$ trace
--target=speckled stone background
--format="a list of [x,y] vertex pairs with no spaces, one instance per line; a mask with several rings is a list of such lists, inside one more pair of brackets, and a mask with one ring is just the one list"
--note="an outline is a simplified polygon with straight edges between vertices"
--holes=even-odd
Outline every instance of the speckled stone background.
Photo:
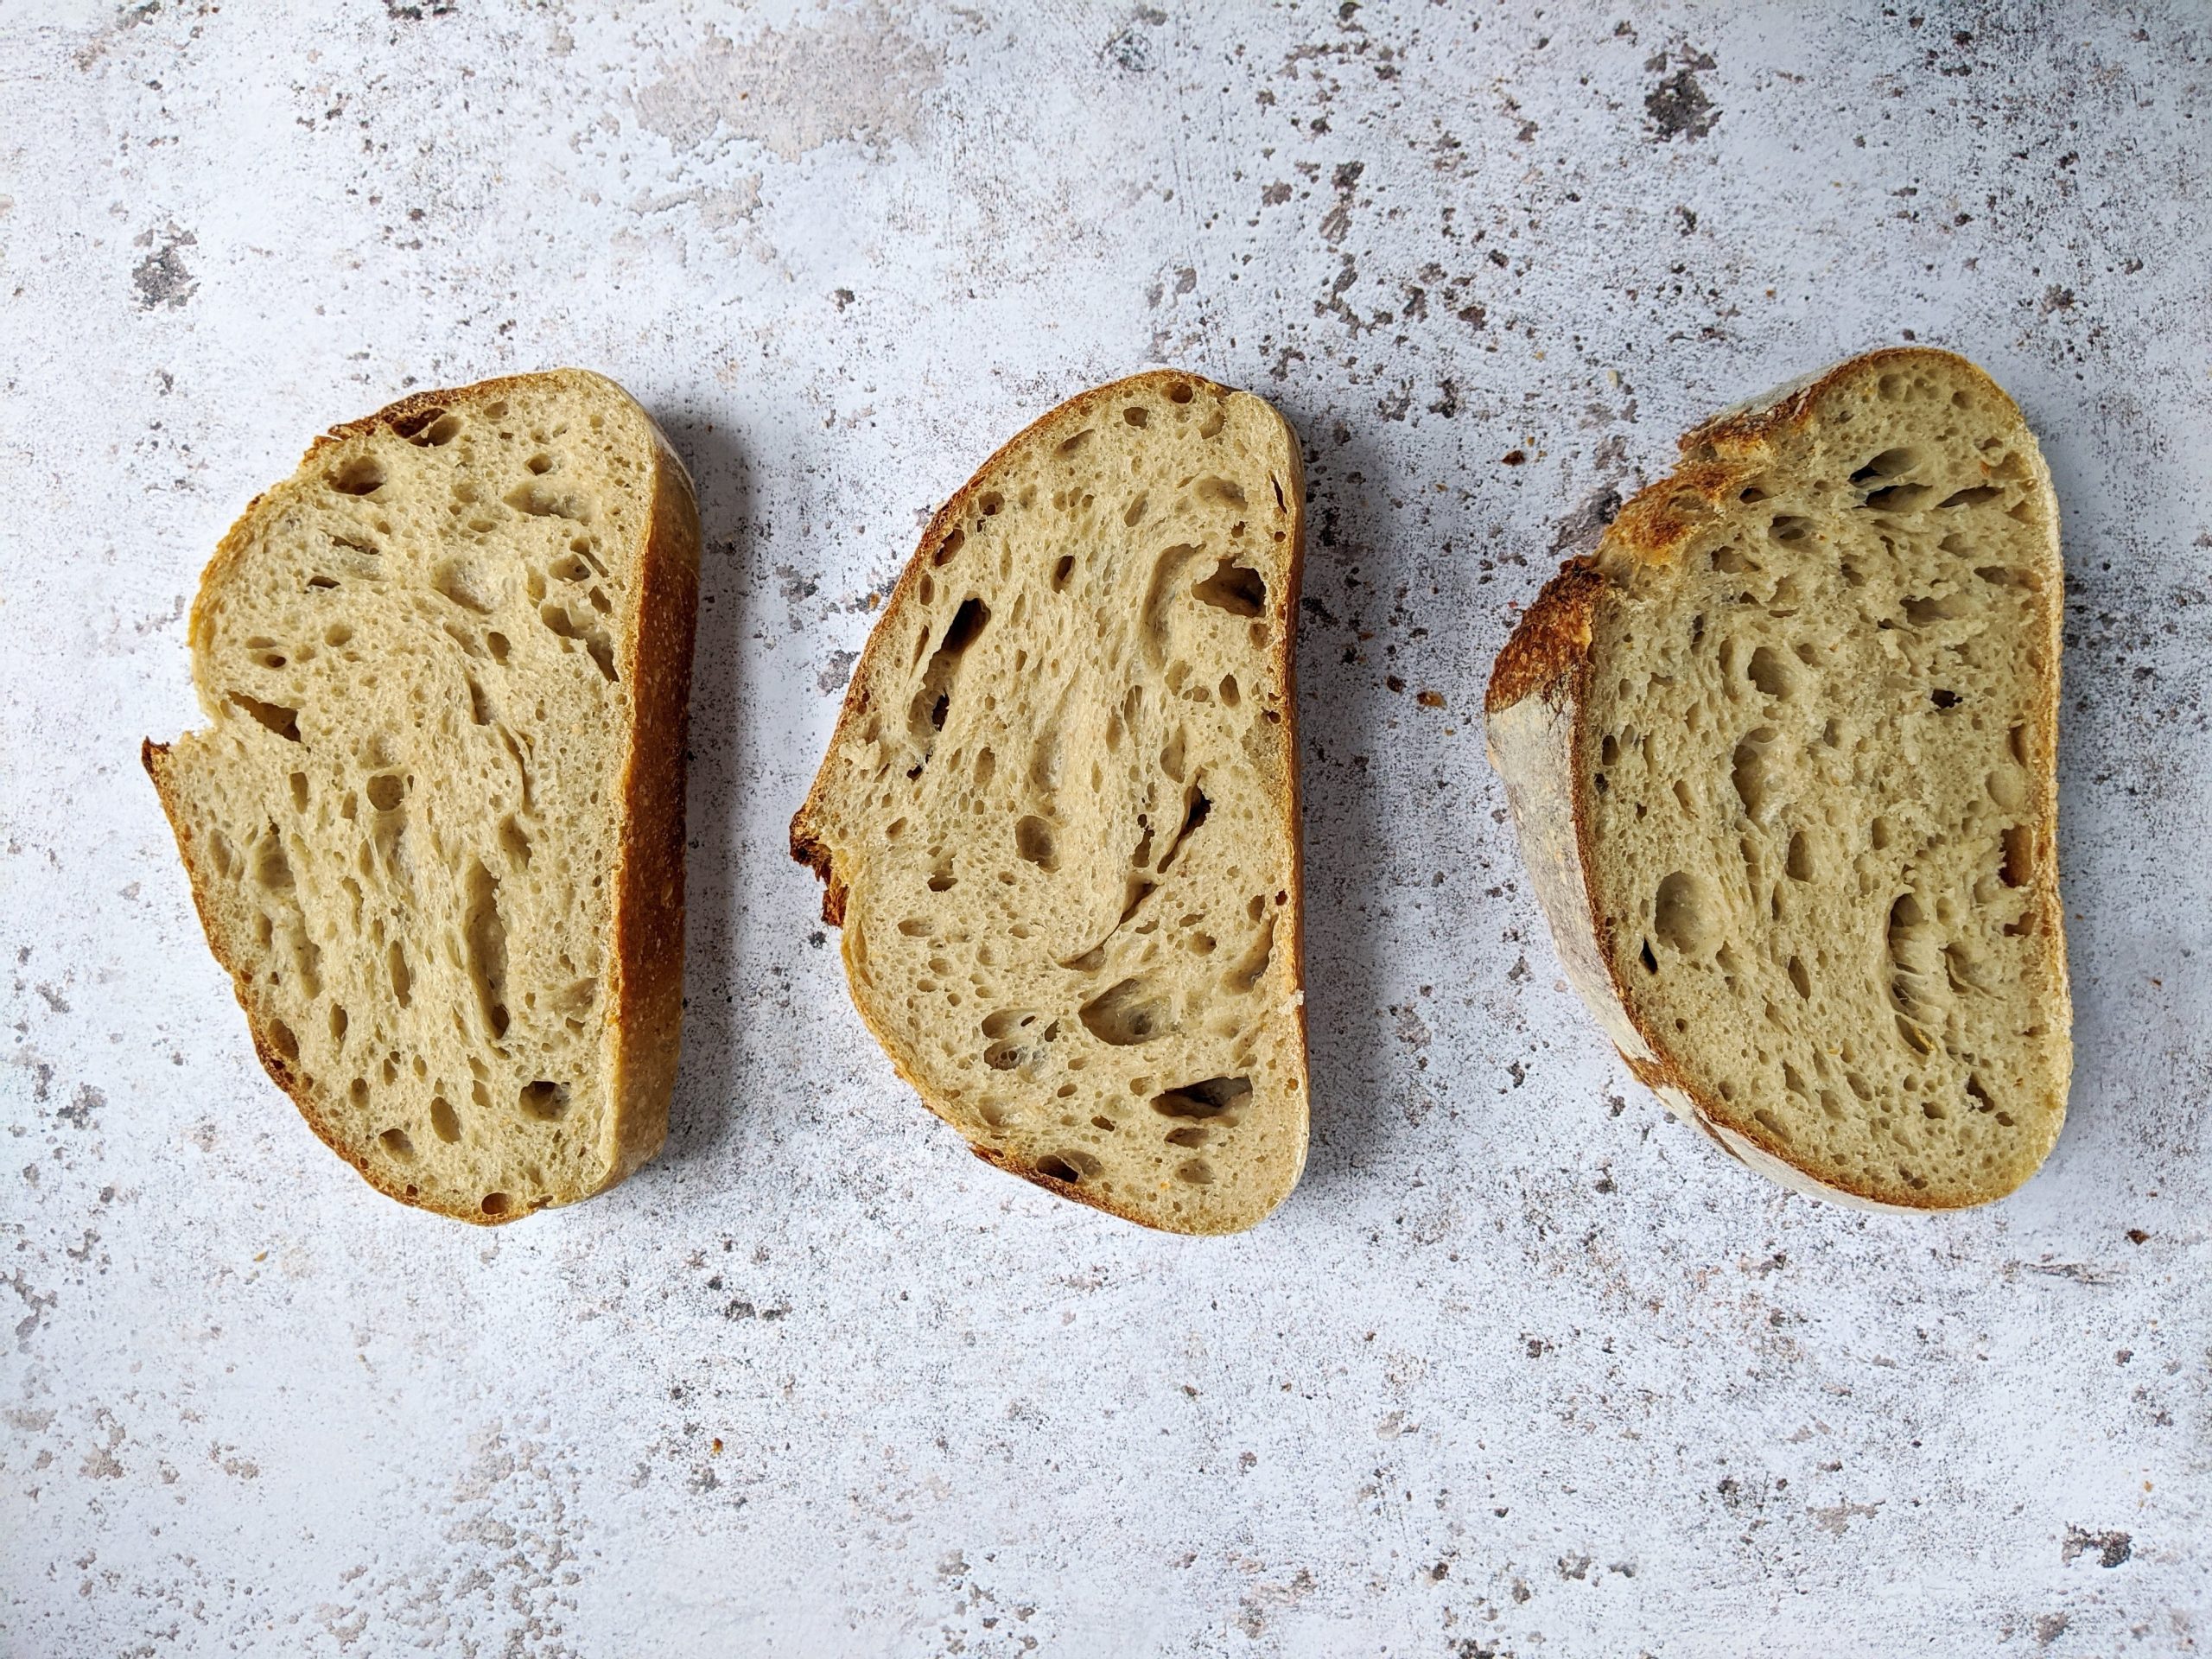
[[[2212,1637],[2212,1245],[2208,1245],[2212,820],[2212,19],[2196,5],[1850,5],[709,6],[433,0],[111,6],[0,3],[1,925],[7,954],[0,1279],[12,1296],[0,1404],[0,1647],[10,1654],[1878,1655],[2194,1653]],[[2043,1175],[1993,1211],[1927,1221],[1866,1217],[1784,1194],[1729,1165],[1635,1087],[1567,992],[1523,882],[1476,719],[1487,661],[1577,521],[1664,466],[1683,424],[1828,359],[1910,338],[1967,351],[2013,390],[2042,433],[2065,508],[2069,577],[2063,830],[2080,1056],[2069,1128]],[[323,427],[419,388],[565,362],[609,371],[658,411],[698,476],[707,539],[694,720],[688,1033],[668,1152],[609,1197],[486,1233],[391,1205],[324,1151],[264,1076],[200,938],[136,746],[194,721],[181,618],[221,530]],[[1316,1135],[1304,1187],[1253,1235],[1178,1242],[1058,1203],[982,1166],[900,1086],[849,1007],[811,881],[782,848],[856,649],[928,510],[1016,426],[1083,385],[1166,360],[1274,397],[1306,438],[1313,519],[1302,643]]]

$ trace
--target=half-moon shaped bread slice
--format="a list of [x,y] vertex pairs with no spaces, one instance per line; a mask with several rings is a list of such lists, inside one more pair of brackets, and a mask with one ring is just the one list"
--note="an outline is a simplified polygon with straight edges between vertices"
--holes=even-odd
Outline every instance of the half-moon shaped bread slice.
[[861,658],[817,780],[791,827],[793,854],[823,877],[855,1005],[904,1077],[988,1160],[1050,1190],[1150,1226],[1196,1234],[1249,1228],[1292,1191],[1306,1152],[1307,1091],[1300,966],[1300,838],[1292,644],[1303,535],[1300,456],[1293,432],[1267,402],[1187,374],[1160,371],[1095,389],[1046,416],[1011,442],[934,518]]
[[1981,1204],[2017,1188],[2051,1150],[2063,1117],[2070,1065],[2070,1014],[2056,856],[2056,747],[2063,591],[2056,500],[2036,442],[2011,397],[1968,361],[1936,350],[1888,350],[1852,360],[1689,433],[1677,472],[1628,503],[1592,556],[1571,561],[1543,592],[1497,660],[1488,694],[1488,739],[1567,974],[1639,1077],[1746,1163],[1798,1189],[1877,1205],[1921,1211]]
[[491,1224],[599,1192],[643,1164],[664,1140],[681,1018],[685,723],[697,585],[699,527],[689,476],[647,414],[610,379],[562,370],[417,395],[317,440],[294,475],[257,498],[225,537],[204,575],[189,623],[194,677],[210,725],[143,755],[176,836],[210,945],[232,978],[262,1061],[319,1135],[383,1192],[448,1216]]

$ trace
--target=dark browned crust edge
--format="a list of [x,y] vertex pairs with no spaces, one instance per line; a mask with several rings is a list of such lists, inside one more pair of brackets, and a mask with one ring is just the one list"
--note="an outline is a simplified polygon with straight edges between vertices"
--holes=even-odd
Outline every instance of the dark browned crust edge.
[[[990,476],[1011,454],[1052,428],[1086,417],[1094,408],[1140,388],[1152,390],[1174,382],[1228,397],[1240,391],[1186,371],[1158,368],[1090,388],[1035,418],[994,451],[932,517],[887,601],[854,669],[820,768],[790,828],[790,853],[824,883],[822,913],[825,924],[842,927],[849,887],[836,869],[834,851],[816,830],[838,747],[850,727],[866,716],[868,671],[889,639],[886,626],[929,568],[926,556],[970,512]],[[1285,688],[1287,776],[1284,794],[1291,858],[1292,965],[1300,996],[1295,1007],[1301,1085],[1306,1092],[1310,1137],[1310,1071],[1306,1052],[1302,819],[1296,705],[1295,640],[1305,550],[1305,493],[1302,456],[1294,428],[1275,410],[1290,438],[1292,472],[1286,505],[1291,517],[1289,571],[1274,665]],[[982,1147],[963,1135],[963,1141],[982,1160],[1053,1193],[1151,1230],[1187,1236],[1222,1236],[1224,1232],[1175,1229],[1120,1206],[1106,1197],[1028,1167],[1003,1152]],[[958,1126],[929,1094],[885,1032],[875,1027],[856,992],[855,1007],[900,1076],[933,1114],[957,1129]],[[1242,1228],[1256,1225],[1273,1208]]]
[[[653,673],[655,717],[665,741],[669,695],[675,695],[672,789],[647,762],[652,752],[642,737],[646,698],[633,680],[633,702],[639,711],[625,768],[625,817],[616,853],[615,945],[609,1026],[618,1035],[614,1061],[617,1159],[607,1179],[567,1203],[581,1201],[613,1186],[652,1155],[665,1137],[668,1096],[679,1052],[683,931],[685,733],[697,588],[700,533],[689,474],[650,415],[639,407],[656,446],[657,489],[641,572],[637,650],[627,667],[636,673],[649,620],[681,630],[682,658]],[[140,756],[178,845],[202,931],[219,967],[229,975],[261,1065],[320,1140],[377,1191],[403,1205],[475,1225],[502,1226],[537,1211],[526,1206],[492,1217],[475,1209],[448,1208],[385,1178],[375,1166],[346,1147],[300,1076],[268,1042],[195,860],[169,775],[170,744],[143,740]],[[444,410],[553,375],[596,372],[554,370],[417,392],[360,419],[334,427],[309,443],[300,465],[340,441],[387,428],[416,429]],[[224,536],[200,580],[192,632],[198,637],[200,602],[247,545],[246,531],[269,491],[252,499]],[[673,938],[673,950],[650,950],[652,942]],[[672,859],[673,925],[666,895]]]
[[1572,683],[1586,661],[1592,634],[1592,618],[1605,583],[1593,559],[1586,556],[1565,562],[1525,613],[1494,661],[1484,698],[1485,715],[1496,715],[1538,692],[1556,697]]
[[[1587,884],[1594,853],[1586,779],[1572,760],[1582,753],[1589,701],[1582,694],[1593,618],[1608,585],[1601,569],[1609,554],[1644,564],[1670,563],[1683,545],[1757,472],[1767,444],[1807,424],[1821,401],[1843,383],[1895,365],[1934,360],[1980,378],[2014,411],[2023,430],[2034,435],[2010,395],[1971,359],[1938,347],[1885,347],[1843,360],[1691,428],[1678,442],[1682,462],[1623,505],[1595,554],[1566,562],[1518,623],[1495,661],[1485,702],[1485,714],[1501,713],[1535,692],[1570,703],[1573,723],[1570,748],[1573,831],[1586,902],[1612,996],[1655,1058],[1644,1060],[1619,1051],[1630,1071],[1649,1089],[1676,1090],[1690,1101],[1702,1126],[1719,1125],[1829,1193],[1887,1208],[1939,1214],[1993,1202],[2018,1188],[1950,1204],[1875,1188],[1841,1172],[1815,1168],[1753,1120],[1740,1122],[1725,1103],[1694,1087],[1664,1040],[1640,1015],[1615,967],[1614,942]],[[2037,775],[2049,778],[2045,813],[2054,830],[2044,861],[2051,874],[2039,887],[2039,926],[2056,953],[2063,984],[2063,905],[2058,890],[2054,766],[2060,691],[2061,607],[2053,602],[2050,683],[2043,729],[2050,749]],[[1740,1163],[1738,1154],[1708,1128],[1707,1138]]]
[[653,1156],[665,1141],[669,1105],[680,1059],[684,950],[685,841],[688,720],[700,574],[701,531],[691,480],[664,435],[641,408],[655,447],[655,491],[630,632],[633,647],[623,668],[631,685],[633,715],[623,777],[623,817],[615,867],[611,1029],[614,1036],[614,1154],[599,1192],[620,1182]]

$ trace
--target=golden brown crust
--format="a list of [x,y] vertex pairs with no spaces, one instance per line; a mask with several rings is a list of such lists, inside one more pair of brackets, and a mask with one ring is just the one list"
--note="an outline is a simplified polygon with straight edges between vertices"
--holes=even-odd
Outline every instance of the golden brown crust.
[[[1564,747],[1580,917],[1592,934],[1611,1008],[1599,1011],[1603,1022],[1642,1043],[1641,1056],[1617,1039],[1623,1060],[1639,1081],[1679,1108],[1725,1152],[1800,1191],[1897,1213],[1918,1213],[1959,1206],[1875,1191],[1847,1171],[1815,1172],[1764,1125],[1696,1089],[1659,1033],[1640,1019],[1617,969],[1612,940],[1588,880],[1594,866],[1590,781],[1573,759],[1583,751],[1589,703],[1584,693],[1594,620],[1611,586],[1608,571],[1670,563],[1714,513],[1732,502],[1768,460],[1773,442],[1807,425],[1826,397],[1849,381],[1930,359],[1979,380],[2008,406],[2012,400],[1982,370],[1961,356],[1929,347],[1880,349],[1832,365],[1709,419],[1681,436],[1681,464],[1624,504],[1594,554],[1567,562],[1522,618],[1495,662],[1484,707],[1493,721],[1538,694],[1571,722]],[[2045,940],[2059,940],[2063,925],[2055,840],[2039,856],[2039,868],[2050,872],[2037,894],[2038,928]],[[2039,728],[2047,744],[2056,741],[2062,619],[2051,607],[2049,690]],[[2056,771],[2046,754],[2036,772],[2047,780],[2041,817],[2056,823]],[[2053,945],[2057,983],[2067,983],[2063,944]]]
[[684,943],[684,846],[688,714],[699,580],[700,528],[690,478],[663,433],[648,420],[655,443],[656,476],[652,512],[640,566],[629,655],[622,668],[633,697],[631,741],[623,772],[624,822],[615,863],[610,1058],[613,1083],[613,1154],[601,1189],[616,1184],[648,1160],[665,1141],[668,1106],[679,1061]]
[[[872,667],[892,638],[882,623],[907,601],[930,566],[929,556],[976,508],[976,500],[1006,458],[1059,426],[1083,423],[1094,410],[1138,391],[1162,391],[1176,385],[1227,397],[1249,395],[1187,372],[1160,368],[1088,389],[1035,419],[1000,446],[933,516],[889,596],[855,667],[819,772],[790,825],[791,855],[824,883],[822,918],[830,926],[844,925],[848,887],[836,868],[835,852],[817,831],[832,779],[832,763],[847,734],[866,718]],[[1286,772],[1283,803],[1290,853],[1294,921],[1290,957],[1295,982],[1301,988],[1296,1007],[1301,1077],[1306,1075],[1306,1017],[1303,995],[1305,962],[1302,823],[1299,782],[1294,643],[1305,546],[1304,467],[1294,433],[1289,448],[1293,475],[1286,504],[1291,520],[1283,623],[1271,645],[1273,665],[1286,686]],[[1145,1226],[1158,1223],[1094,1191],[1057,1179],[999,1152],[969,1142],[971,1149],[985,1160],[1052,1192]],[[934,1115],[952,1123],[952,1114],[930,1095],[887,1032],[870,1019],[867,1001],[854,987],[854,1005],[899,1073]]]
[[[608,1174],[593,1192],[605,1191],[646,1161],[662,1144],[680,1045],[684,887],[685,737],[698,582],[700,535],[691,480],[665,435],[640,407],[656,447],[655,491],[624,672],[631,681],[635,714],[623,772],[624,822],[618,836],[608,1039],[614,1096],[608,1130],[614,1144]],[[469,1206],[448,1207],[389,1176],[345,1142],[304,1079],[272,1045],[203,878],[174,788],[168,744],[143,743],[141,758],[175,834],[202,927],[217,962],[230,975],[258,1058],[319,1139],[378,1191],[403,1204],[480,1225],[500,1225],[534,1211],[519,1207],[493,1217]],[[542,376],[502,377],[456,388],[420,391],[315,439],[301,464],[336,442],[388,428],[404,438],[448,410],[486,403],[537,379],[590,372],[557,369]],[[244,556],[264,492],[253,499],[226,534],[201,577],[189,627],[193,644],[201,643],[210,625],[206,607],[230,565]]]
[[1583,666],[1592,635],[1591,619],[1605,583],[1592,558],[1586,556],[1567,561],[1529,608],[1494,662],[1484,700],[1486,715],[1499,713],[1533,694],[1560,695]]

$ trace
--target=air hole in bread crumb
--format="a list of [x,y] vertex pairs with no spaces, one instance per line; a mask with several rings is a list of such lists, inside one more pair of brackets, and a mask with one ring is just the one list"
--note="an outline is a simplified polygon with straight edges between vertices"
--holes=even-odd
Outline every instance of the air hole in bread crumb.
[[1193,1158],[1179,1166],[1176,1171],[1177,1178],[1192,1185],[1208,1185],[1215,1180],[1215,1173],[1210,1163],[1200,1158]]
[[1082,1006],[1078,1012],[1083,1025],[1099,1040],[1116,1046],[1138,1046],[1166,1033],[1173,1027],[1172,1006],[1166,998],[1155,995],[1144,979],[1132,978],[1122,980]]
[[1065,589],[1072,574],[1075,562],[1073,555],[1062,555],[1055,563],[1051,580],[1051,584],[1054,591],[1061,591]]
[[1213,1077],[1157,1094],[1150,1100],[1152,1109],[1166,1117],[1190,1120],[1208,1120],[1242,1106],[1253,1093],[1249,1077]]
[[1244,957],[1226,972],[1222,983],[1231,994],[1241,995],[1250,991],[1264,974],[1271,960],[1275,923],[1274,918],[1269,917]]
[[1862,503],[1866,508],[1878,512],[1908,512],[1918,507],[1932,492],[1932,486],[1914,483],[1904,483],[1870,491]]
[[1240,616],[1256,617],[1262,613],[1268,595],[1264,579],[1255,571],[1226,558],[1219,561],[1214,572],[1194,586],[1192,592],[1200,601]]
[[369,778],[366,785],[366,792],[372,806],[379,811],[391,811],[400,807],[404,796],[405,786],[402,777],[391,773],[383,773]]
[[504,1037],[511,1021],[505,995],[507,964],[507,935],[498,902],[499,880],[480,861],[473,861],[465,884],[464,944],[467,969],[484,1023],[495,1039]]
[[1891,448],[1878,454],[1849,477],[1853,484],[1865,483],[1871,480],[1900,477],[1916,469],[1921,463],[1922,457],[1916,449],[1908,446]]
[[1149,416],[1148,410],[1141,406],[1133,405],[1124,408],[1123,414],[1124,422],[1132,426],[1141,428],[1147,425]]
[[1669,874],[1659,884],[1655,898],[1654,929],[1661,942],[1685,957],[1702,956],[1709,941],[1710,916],[1698,879],[1688,873],[1678,871]]
[[1982,505],[1997,499],[2003,494],[2002,488],[1995,486],[1980,486],[1960,489],[1938,503],[1938,510],[1945,510]]
[[524,1115],[537,1121],[557,1122],[567,1114],[570,1103],[570,1091],[567,1084],[541,1078],[524,1084],[519,1091],[518,1103]]
[[396,1128],[385,1130],[378,1138],[386,1154],[399,1162],[411,1162],[415,1157],[415,1149],[410,1139],[404,1130]]
[[[1746,734],[1732,753],[1732,781],[1747,814],[1757,821],[1773,795],[1773,780],[1767,759],[1768,750],[1777,736],[1774,728],[1761,726]],[[1681,786],[1678,780],[1676,786],[1679,797]]]
[[263,701],[237,691],[228,694],[228,701],[243,710],[270,731],[289,741],[302,741],[298,727],[296,709]]
[[507,1194],[501,1192],[486,1194],[480,1202],[480,1212],[488,1217],[497,1217],[505,1216],[512,1205],[512,1201]]
[[1166,395],[1172,402],[1179,404],[1186,404],[1191,402],[1194,394],[1192,386],[1186,382],[1176,381],[1166,388]]
[[554,458],[549,454],[542,452],[531,455],[524,465],[532,474],[542,475],[552,470],[556,464]]
[[1055,1154],[1046,1154],[1039,1160],[1036,1167],[1038,1173],[1054,1180],[1072,1184],[1078,1184],[1083,1178],[1082,1173],[1069,1158]]
[[1747,667],[1748,677],[1763,695],[1777,700],[1788,700],[1794,687],[1795,675],[1783,657],[1769,646],[1762,645],[1753,651]]
[[382,465],[372,456],[359,456],[346,461],[325,476],[330,487],[341,493],[359,496],[372,495],[387,481]]
[[2034,830],[2024,823],[2006,827],[2002,835],[2003,861],[1999,874],[2006,887],[2018,888],[2033,880],[2035,871],[2036,848]]
[[1788,844],[1786,861],[1786,871],[1790,879],[1802,882],[1812,880],[1814,871],[1814,863],[1809,839],[1802,830],[1793,832]]
[[1030,814],[1020,819],[1015,825],[1016,852],[1024,860],[1049,872],[1058,868],[1055,841],[1051,825],[1040,817]]
[[430,1116],[433,1131],[441,1141],[450,1144],[457,1142],[461,1137],[461,1128],[457,1114],[445,1097],[441,1095],[433,1097],[430,1108]]

